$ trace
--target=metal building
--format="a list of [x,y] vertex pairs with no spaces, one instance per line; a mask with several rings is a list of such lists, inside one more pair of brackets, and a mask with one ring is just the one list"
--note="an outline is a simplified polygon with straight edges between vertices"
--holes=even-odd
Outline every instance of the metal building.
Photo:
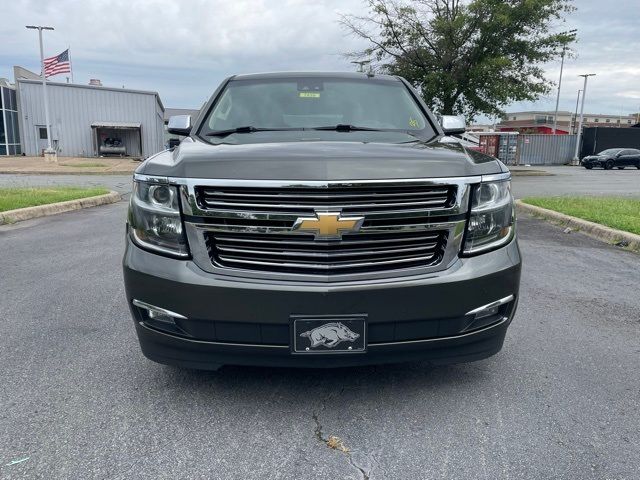
[[[51,126],[52,145],[60,156],[74,156],[85,157],[115,155],[145,158],[164,149],[164,107],[157,93],[153,92],[88,85],[47,82]],[[47,138],[41,81],[33,78],[21,78],[16,74],[17,108],[19,115],[19,127],[22,150],[28,156],[40,155],[47,146]]]

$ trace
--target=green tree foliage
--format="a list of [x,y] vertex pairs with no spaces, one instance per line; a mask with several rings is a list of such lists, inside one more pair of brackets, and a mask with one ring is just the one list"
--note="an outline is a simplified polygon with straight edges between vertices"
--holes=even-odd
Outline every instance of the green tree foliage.
[[437,113],[463,115],[470,120],[480,114],[494,116],[503,115],[503,107],[515,101],[536,100],[542,95],[549,93],[554,83],[545,78],[543,64],[559,56],[563,50],[575,40],[575,35],[567,33],[554,33],[563,21],[563,16],[575,10],[569,0],[368,0],[369,16],[346,15],[341,17],[341,22],[350,33],[367,41],[370,46],[363,51],[347,53],[349,57],[359,59],[372,59],[377,70],[404,77],[420,90],[426,102]]

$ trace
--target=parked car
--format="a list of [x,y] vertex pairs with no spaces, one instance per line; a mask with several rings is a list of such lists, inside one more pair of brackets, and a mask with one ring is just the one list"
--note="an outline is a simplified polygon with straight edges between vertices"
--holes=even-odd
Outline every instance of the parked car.
[[614,168],[623,169],[626,167],[635,167],[640,169],[640,150],[627,148],[610,148],[612,149],[607,149],[595,155],[584,157],[581,162],[586,169],[591,169],[595,167],[598,167],[610,170]]
[[186,137],[177,147],[147,159],[135,172],[127,224],[126,247],[123,262],[126,297],[144,356],[158,362],[190,368],[215,369],[224,364],[309,367],[333,367],[424,360],[434,363],[468,362],[492,356],[501,348],[518,303],[521,266],[509,170],[497,159],[441,139],[465,131],[462,119],[443,116],[442,127],[413,88],[401,77],[353,73],[275,73],[234,76],[223,81],[192,126],[188,116],[170,118],[168,132]]

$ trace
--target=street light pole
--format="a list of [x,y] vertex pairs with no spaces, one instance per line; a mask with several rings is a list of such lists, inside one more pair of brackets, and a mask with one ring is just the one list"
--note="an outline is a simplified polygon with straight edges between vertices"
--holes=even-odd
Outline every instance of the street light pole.
[[563,48],[561,59],[560,77],[559,80],[557,94],[554,117],[553,132],[555,136],[557,133],[557,119],[559,104],[560,95],[563,69],[566,47]]
[[588,77],[597,75],[595,74],[584,74],[578,76],[584,77],[584,82],[579,123],[578,128],[577,135],[575,152],[573,160],[571,164],[574,165],[579,165],[580,160],[579,157],[579,151],[582,134],[583,119],[585,99],[586,95],[586,90]]
[[[580,96],[582,89],[579,89],[578,92],[576,102],[575,112],[570,127],[570,133],[573,134],[574,129],[577,123],[577,117],[579,104]],[[577,129],[576,132],[577,134]]]
[[[564,61],[566,52],[566,44],[563,48],[561,56],[561,64],[559,81],[558,83],[557,96],[555,108],[553,130],[553,134],[556,135],[557,133],[557,120],[561,87]],[[574,39],[577,31],[578,30],[574,29],[566,33]]]
[[48,99],[47,90],[47,85],[45,72],[44,55],[42,30],[54,30],[54,27],[44,26],[36,26],[30,25],[25,27],[28,29],[38,29],[41,66],[41,74],[43,89],[43,97],[44,101],[45,117],[47,136],[47,148],[45,152],[45,161],[56,161],[55,156],[55,152],[52,148],[51,137]]

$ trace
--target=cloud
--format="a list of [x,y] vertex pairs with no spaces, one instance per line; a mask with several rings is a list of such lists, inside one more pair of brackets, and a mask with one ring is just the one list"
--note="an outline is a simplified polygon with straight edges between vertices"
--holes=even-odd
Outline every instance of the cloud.
[[[11,66],[17,64],[39,71],[39,56],[36,33],[23,27],[27,24],[46,24],[55,26],[55,32],[45,32],[46,55],[53,55],[70,46],[76,82],[85,83],[91,78],[100,78],[105,85],[155,90],[159,92],[166,106],[198,108],[209,96],[221,80],[230,74],[277,70],[354,70],[353,66],[340,54],[364,47],[361,41],[347,34],[338,23],[339,13],[365,13],[366,7],[364,0],[127,0],[59,0],[53,1],[15,0],[2,5],[2,16],[12,22],[0,22],[0,76],[12,77]],[[579,73],[598,73],[589,82],[586,109],[596,113],[631,113],[639,109],[637,80],[640,76],[640,42],[637,37],[636,20],[639,9],[638,0],[615,0],[605,9],[602,0],[574,0],[578,10],[557,26],[559,30],[577,28],[579,32],[575,58],[568,58],[565,63],[560,109],[573,111],[577,91],[582,85]],[[515,103],[510,109],[552,109],[555,104],[555,92],[535,103]],[[559,73],[559,61],[545,66],[549,78],[556,81]]]
[[52,55],[70,46],[76,81],[84,83],[90,78],[100,78],[104,84],[158,90],[166,105],[185,107],[197,107],[210,95],[221,80],[230,74],[277,70],[352,70],[353,66],[341,54],[362,46],[355,38],[348,36],[338,23],[339,14],[363,9],[361,0],[306,1],[302,0],[162,1],[137,0],[85,1],[60,0],[55,2],[18,1],[3,6],[3,17],[12,19],[11,25],[3,21],[0,27],[2,38],[11,40],[0,45],[0,75],[11,76],[11,61],[39,71],[39,57],[36,33],[23,28],[27,24],[55,25],[55,32],[45,32],[46,55]]

